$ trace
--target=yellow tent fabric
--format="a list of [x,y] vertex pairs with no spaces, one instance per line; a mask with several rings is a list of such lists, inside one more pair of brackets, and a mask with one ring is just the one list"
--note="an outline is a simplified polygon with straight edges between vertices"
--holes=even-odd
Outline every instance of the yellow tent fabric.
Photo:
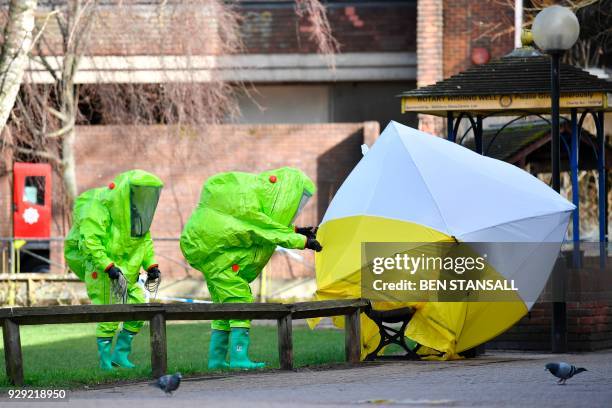
[[[343,298],[361,298],[361,270],[362,266],[361,249],[362,242],[454,242],[453,238],[430,228],[412,223],[378,217],[356,216],[331,221],[321,226],[317,236],[327,252],[328,256],[316,256],[317,280],[316,300],[327,300]],[[502,332],[507,328],[508,322],[514,323],[528,311],[522,299],[518,298],[516,302],[376,302],[372,305],[375,309],[386,310],[409,306],[417,309],[406,332],[407,336],[420,344],[443,353],[443,359],[458,358],[458,353],[473,347]],[[362,359],[376,348],[380,340],[376,324],[362,314]],[[341,327],[343,319],[335,319],[335,323]]]

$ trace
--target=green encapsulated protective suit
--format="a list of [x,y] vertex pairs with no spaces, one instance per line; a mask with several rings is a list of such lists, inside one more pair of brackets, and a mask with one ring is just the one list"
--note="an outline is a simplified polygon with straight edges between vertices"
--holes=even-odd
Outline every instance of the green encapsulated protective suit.
[[[315,186],[311,179],[298,169],[285,167],[257,174],[234,172],[221,173],[211,177],[205,182],[198,206],[188,221],[181,236],[180,245],[184,256],[190,265],[204,274],[212,300],[216,303],[236,303],[253,301],[249,283],[256,279],[278,246],[287,248],[304,249],[307,237],[295,232],[292,223],[298,213],[315,191]],[[246,320],[217,320],[212,323],[212,329],[228,331],[232,328],[249,328],[250,322]]]
[[[111,304],[111,281],[106,271],[112,266],[120,268],[127,282],[127,303],[145,303],[145,297],[142,287],[137,284],[141,268],[147,270],[157,265],[152,242],[149,230],[163,184],[159,178],[152,174],[142,170],[132,170],[121,174],[107,187],[88,190],[76,198],[73,214],[73,225],[66,239],[64,254],[69,267],[86,285],[87,292],[93,304]],[[98,324],[96,332],[97,337],[113,337],[118,327],[119,322],[107,322]],[[144,323],[139,321],[124,322],[123,327],[131,332],[138,332]]]

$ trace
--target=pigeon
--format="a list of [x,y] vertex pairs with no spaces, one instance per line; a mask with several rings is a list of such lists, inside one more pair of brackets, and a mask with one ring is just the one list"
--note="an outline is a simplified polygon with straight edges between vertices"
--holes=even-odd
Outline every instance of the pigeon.
[[559,379],[558,384],[563,386],[567,380],[577,374],[588,370],[584,368],[578,368],[573,365],[563,362],[556,363],[547,363],[544,369],[550,371],[550,373]]
[[159,388],[167,394],[172,394],[172,392],[178,389],[182,378],[180,371],[175,374],[171,375],[166,375],[159,377],[157,381],[151,385],[157,388]]

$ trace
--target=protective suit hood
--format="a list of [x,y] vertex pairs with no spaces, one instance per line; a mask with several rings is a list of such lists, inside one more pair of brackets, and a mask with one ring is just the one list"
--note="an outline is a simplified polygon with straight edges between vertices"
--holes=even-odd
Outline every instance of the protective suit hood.
[[119,174],[109,185],[101,201],[108,209],[114,224],[121,230],[123,236],[136,238],[144,236],[149,230],[158,202],[163,182],[156,176],[145,171],[136,169]]
[[259,182],[255,192],[265,214],[277,222],[284,225],[288,225],[292,223],[312,195],[314,195],[316,188],[312,180],[298,169],[287,167],[277,169],[268,171],[261,173],[257,176]]

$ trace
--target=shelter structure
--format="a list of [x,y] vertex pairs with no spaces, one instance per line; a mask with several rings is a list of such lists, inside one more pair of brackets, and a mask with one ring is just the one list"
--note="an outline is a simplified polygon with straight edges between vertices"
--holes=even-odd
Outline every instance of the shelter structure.
[[[400,93],[402,113],[412,112],[447,117],[447,140],[472,147],[477,153],[491,155],[501,134],[517,121],[530,116],[538,117],[550,124],[551,105],[550,58],[529,45],[515,50],[506,56],[482,65],[478,65],[435,84]],[[578,171],[586,167],[580,161],[580,147],[586,143],[593,151],[598,175],[598,208],[600,260],[604,261],[606,254],[608,209],[606,177],[608,166],[605,155],[606,145],[604,130],[604,113],[612,111],[612,83],[590,74],[585,70],[566,64],[561,64],[560,110],[562,127],[569,127],[571,136],[561,138],[561,149],[568,155],[572,186],[572,201],[576,207],[573,216],[573,245],[575,252],[580,250]],[[494,116],[513,117],[490,137],[483,138],[483,121]],[[595,142],[583,129],[584,120],[590,116],[594,119],[596,131]],[[459,135],[461,120],[469,120],[469,128]],[[466,137],[471,132],[474,139]]]

